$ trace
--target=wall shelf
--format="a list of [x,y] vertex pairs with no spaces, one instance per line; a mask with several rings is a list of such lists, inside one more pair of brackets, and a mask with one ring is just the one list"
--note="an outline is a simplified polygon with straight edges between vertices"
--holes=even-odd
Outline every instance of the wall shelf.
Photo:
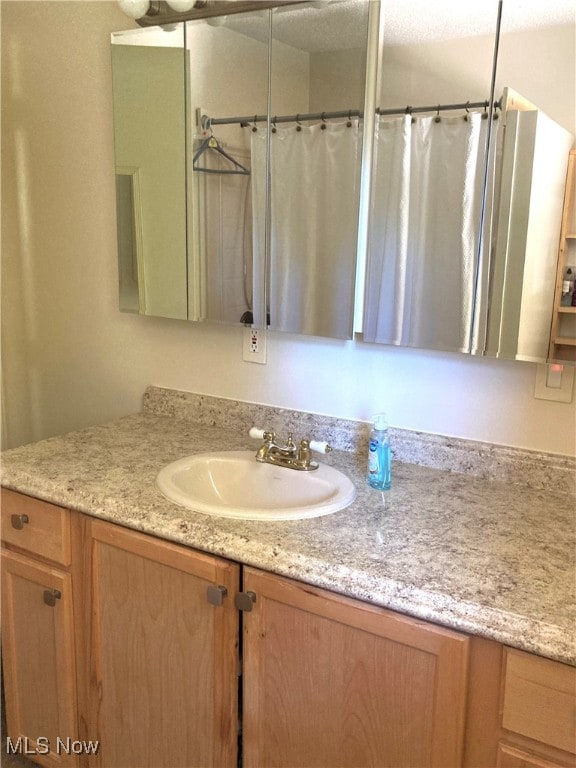
[[559,243],[556,283],[549,353],[549,359],[576,360],[576,306],[562,306],[562,287],[565,271],[568,266],[576,267],[576,213],[575,209],[576,193],[576,150],[572,149],[569,154],[563,210]]

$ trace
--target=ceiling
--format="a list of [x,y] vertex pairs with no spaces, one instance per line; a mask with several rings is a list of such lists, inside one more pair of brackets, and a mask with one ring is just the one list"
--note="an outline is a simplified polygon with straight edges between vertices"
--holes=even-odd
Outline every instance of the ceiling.
[[[498,6],[498,0],[382,0],[385,29],[385,42],[390,45],[404,45],[427,41],[436,41],[490,34],[495,32]],[[353,48],[364,44],[369,0],[333,0],[329,2],[311,2],[299,7],[291,6],[274,11],[274,38],[294,47],[310,51],[320,51]],[[514,31],[569,24],[576,24],[576,0],[503,0],[502,33]],[[225,26],[265,41],[268,27],[266,11],[244,17],[231,15],[226,18]]]
[[[426,40],[437,40],[470,37],[494,32],[496,22],[498,5],[497,0],[412,0],[385,0],[384,7],[385,24],[387,28],[385,33],[390,43],[403,44]],[[502,15],[502,32],[516,31],[568,24],[576,24],[576,0],[503,0]]]

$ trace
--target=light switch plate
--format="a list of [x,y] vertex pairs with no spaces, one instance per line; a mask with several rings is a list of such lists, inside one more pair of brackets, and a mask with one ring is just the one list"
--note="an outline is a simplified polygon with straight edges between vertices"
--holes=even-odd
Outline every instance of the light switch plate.
[[[534,398],[541,399],[567,403],[572,402],[574,385],[574,367],[565,365],[559,366],[562,370],[560,376],[557,368],[557,364],[537,364]],[[548,386],[551,382],[556,386]],[[549,368],[555,369],[549,372]]]

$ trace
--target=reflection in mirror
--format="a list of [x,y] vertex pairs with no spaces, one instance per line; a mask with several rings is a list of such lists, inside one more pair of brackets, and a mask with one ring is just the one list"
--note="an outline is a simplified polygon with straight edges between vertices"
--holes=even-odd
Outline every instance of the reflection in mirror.
[[141,207],[139,173],[137,168],[130,169],[116,166],[116,197],[120,303],[121,311],[145,314],[145,306],[144,281],[142,271],[143,265]]
[[[361,111],[366,51],[366,2],[344,1],[248,14],[236,14],[159,29],[134,30],[112,36],[121,294],[122,308],[148,314],[228,323],[251,322],[278,330],[349,338],[356,252],[358,162],[359,156],[357,111]],[[552,307],[566,157],[575,129],[574,0],[550,0],[546,3],[504,0],[495,96],[502,103],[495,120],[486,120],[483,104],[489,97],[498,0],[474,3],[386,0],[377,123],[363,326],[365,340],[526,360],[545,360],[551,321],[563,331],[575,314]],[[480,239],[481,184],[488,128],[492,134],[483,233]],[[265,131],[270,98],[274,133]],[[270,152],[271,184],[268,188],[265,163]],[[190,38],[185,58],[183,52],[185,28]],[[272,83],[268,94],[270,55]]]
[[[251,322],[254,313],[253,262],[253,219],[256,214],[253,189],[265,182],[265,170],[252,169],[250,130],[238,123],[223,124],[219,118],[229,115],[266,113],[268,100],[269,10],[187,22],[187,43],[189,59],[189,94],[193,131],[193,161],[189,169],[189,210],[190,234],[188,242],[190,319],[230,323]],[[287,69],[282,85],[288,87],[293,74]],[[264,217],[263,207],[258,216]]]
[[[392,2],[387,6],[385,34],[381,58],[382,71],[375,139],[375,164],[372,177],[370,228],[364,320],[364,340],[431,349],[469,352],[475,341],[475,288],[484,252],[480,236],[488,135],[490,127],[490,90],[497,3],[490,3],[492,12],[487,16],[484,8],[475,11],[467,5],[464,17],[460,0],[449,0],[443,4],[421,7],[426,21],[426,34],[406,17],[406,3]],[[488,31],[478,38],[477,29]]]
[[574,4],[565,0],[551,0],[545,4],[504,0],[496,86],[498,93],[504,93],[503,118],[497,126],[495,141],[498,159],[498,195],[492,218],[490,276],[489,295],[480,297],[479,305],[485,304],[487,310],[486,341],[484,354],[502,358],[542,362],[547,359],[553,314],[559,239],[568,155],[574,141],[575,126],[576,68],[574,41]]
[[[406,5],[389,0],[382,60],[381,105],[404,107],[404,116],[380,115],[377,122],[376,167],[373,178],[370,243],[364,321],[364,338],[371,341],[535,361],[547,359],[566,162],[574,131],[574,4],[556,0],[546,5],[504,0],[495,95],[502,104],[490,125],[466,102],[487,99],[497,2],[471,5],[449,2],[426,7],[426,36],[406,19]],[[486,128],[492,132],[484,224],[481,239],[478,191],[485,159]],[[463,110],[422,113],[405,107],[461,102]],[[406,30],[416,32],[415,46],[406,37]],[[529,57],[534,66],[527,65],[526,50],[535,52]],[[391,177],[399,180],[397,185],[387,183]]]
[[[248,177],[226,158],[210,156],[215,165],[194,173],[192,196],[195,202],[195,258],[189,273],[207,275],[197,316],[227,322],[249,322],[275,330],[351,339],[358,222],[358,190],[361,146],[358,115],[363,105],[368,5],[360,0],[348,0],[340,3],[277,9],[271,13],[232,15],[223,19],[188,24],[192,101],[205,115],[199,139],[215,138],[233,161],[252,170]],[[270,17],[272,21],[271,95],[272,125],[269,134],[267,81]],[[196,77],[198,59],[203,63],[207,77]],[[266,187],[268,162],[271,188]]]
[[184,25],[174,25],[169,28],[140,29],[112,34],[112,60],[115,157],[117,173],[117,210],[121,309],[150,315],[187,319],[185,163],[186,159]]
[[486,302],[487,316],[485,354],[503,358],[542,362],[547,359],[555,289],[559,234],[568,154],[573,142],[573,135],[532,105],[514,104],[503,112],[503,119],[498,127],[497,146],[499,158],[499,202],[492,213],[492,240],[490,278],[487,296],[480,294],[478,298],[479,307]]
[[[270,148],[271,205],[270,210],[270,249],[268,295],[271,329],[320,336],[351,339],[353,331],[354,294],[357,248],[362,125],[359,118],[364,102],[368,14],[368,3],[353,0],[338,3],[314,5],[300,9],[277,9],[273,15],[272,38],[272,107],[273,123]],[[255,163],[263,164],[265,157],[265,130],[260,127],[253,140]],[[295,75],[290,93],[282,89],[277,79],[288,65]]]

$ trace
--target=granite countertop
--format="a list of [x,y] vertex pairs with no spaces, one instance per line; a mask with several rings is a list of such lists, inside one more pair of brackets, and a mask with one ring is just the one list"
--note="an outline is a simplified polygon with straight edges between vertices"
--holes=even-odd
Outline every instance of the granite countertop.
[[574,496],[563,490],[539,489],[396,461],[393,467],[393,488],[383,494],[368,487],[364,480],[365,457],[355,452],[336,450],[321,459],[345,472],[357,486],[357,499],[347,509],[328,516],[308,520],[267,523],[216,518],[184,510],[163,497],[155,487],[155,476],[164,465],[197,451],[255,449],[255,444],[246,434],[145,411],[113,422],[4,452],[0,478],[3,486],[173,541],[382,606],[574,665],[576,661],[575,541]]

